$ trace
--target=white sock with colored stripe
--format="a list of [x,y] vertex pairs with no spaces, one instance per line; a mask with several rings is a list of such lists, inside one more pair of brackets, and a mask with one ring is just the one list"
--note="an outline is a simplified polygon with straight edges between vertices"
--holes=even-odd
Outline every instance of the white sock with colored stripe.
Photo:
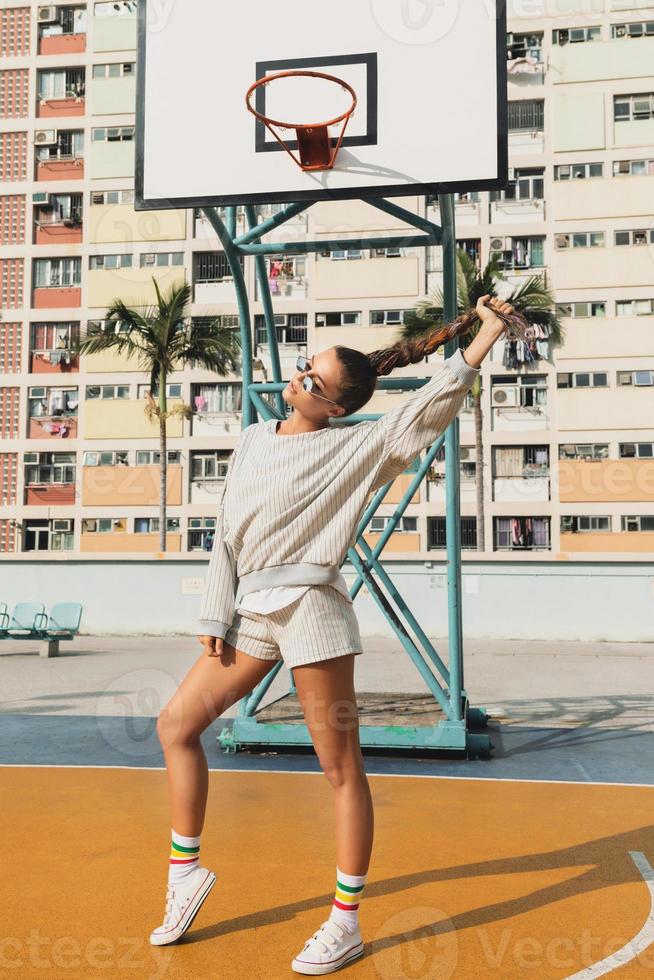
[[346,874],[337,867],[337,879],[335,895],[330,918],[345,926],[350,932],[354,932],[358,926],[359,903],[363,893],[365,883],[367,878],[367,874],[359,876]]
[[199,865],[200,837],[190,837],[177,834],[173,828],[172,833],[168,881],[170,885],[181,882],[196,869]]

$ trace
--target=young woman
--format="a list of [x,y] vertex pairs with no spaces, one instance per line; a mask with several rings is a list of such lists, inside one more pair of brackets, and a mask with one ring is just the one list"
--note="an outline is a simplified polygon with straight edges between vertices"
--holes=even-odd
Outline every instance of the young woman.
[[[509,304],[484,296],[472,312],[426,338],[366,354],[340,345],[298,361],[298,371],[282,393],[294,410],[289,421],[263,421],[244,428],[229,463],[203,597],[198,632],[204,650],[158,718],[157,729],[165,756],[172,809],[172,840],[165,920],[149,937],[156,946],[175,942],[188,928],[215,881],[215,875],[198,864],[208,787],[208,765],[199,737],[207,726],[254,688],[280,658],[291,669],[319,763],[334,791],[337,860],[335,897],[329,916],[291,962],[292,970],[309,976],[332,973],[364,953],[357,914],[368,872],[373,836],[373,807],[360,747],[356,698],[353,682],[354,658],[363,652],[356,617],[340,571],[371,493],[403,472],[451,423],[480,371],[481,361],[509,325],[520,331],[524,324]],[[427,383],[376,421],[332,427],[328,420],[357,413],[375,392],[377,377],[399,366],[418,362],[449,338],[467,332],[475,316],[483,323],[464,355],[461,348],[445,360]]]

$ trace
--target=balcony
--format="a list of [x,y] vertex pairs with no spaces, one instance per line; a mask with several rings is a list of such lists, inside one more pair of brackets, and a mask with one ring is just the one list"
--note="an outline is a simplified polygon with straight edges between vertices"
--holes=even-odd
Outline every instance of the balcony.
[[38,12],[38,22],[39,32],[38,55],[52,55],[82,53],[86,50],[86,6],[52,5],[39,7]]
[[[157,464],[136,466],[118,465],[83,466],[82,471],[82,502],[84,506],[157,506],[159,502],[159,491],[160,469]],[[171,506],[178,506],[182,504],[182,465],[169,463],[167,467],[167,503]]]
[[75,503],[76,487],[76,452],[48,452],[40,453],[31,451],[24,454],[25,469],[24,474],[24,483],[25,487],[24,500],[25,504],[34,506],[69,505]]
[[77,355],[73,355],[68,348],[56,348],[54,349],[35,349],[30,352],[30,373],[64,374],[79,371],[79,359]]
[[33,238],[34,244],[40,245],[63,244],[77,244],[82,242],[83,229],[82,224],[82,194],[68,195],[38,193],[33,196],[33,200],[45,198],[45,203],[34,203],[34,233]]
[[77,421],[79,392],[77,388],[34,387],[28,389],[29,420],[28,425],[28,438],[41,439],[77,438]]
[[493,518],[493,551],[551,551],[550,524],[550,518],[543,516],[504,516]]
[[528,156],[544,153],[545,146],[544,131],[539,129],[531,130],[513,130],[508,133],[508,143],[509,153],[511,157]]
[[58,309],[79,308],[81,305],[81,287],[76,285],[66,286],[54,286],[36,287],[33,290],[32,301],[32,308],[37,309]]
[[489,220],[491,224],[526,224],[544,221],[546,216],[545,209],[545,201],[541,199],[512,199],[505,198],[490,202]]
[[545,375],[529,375],[492,384],[491,391],[491,423],[493,431],[508,432],[517,432],[548,429],[549,423],[547,408],[547,380]]
[[85,112],[85,69],[81,68],[71,69],[53,70],[43,69],[37,72],[39,92],[37,100],[36,114],[38,118],[54,118],[76,116],[83,116]]

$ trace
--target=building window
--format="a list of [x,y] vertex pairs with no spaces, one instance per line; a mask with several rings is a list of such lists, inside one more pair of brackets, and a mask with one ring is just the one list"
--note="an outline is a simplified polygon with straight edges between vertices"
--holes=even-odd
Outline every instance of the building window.
[[[401,516],[394,528],[393,533],[400,532],[410,532],[415,533],[417,530],[417,517]],[[381,517],[377,516],[370,519],[369,527],[368,529],[370,533],[380,533],[384,532],[389,522],[393,521],[393,517]]]
[[570,43],[581,43],[593,41],[601,39],[601,26],[593,26],[591,27],[581,27],[566,29],[554,29],[552,32],[552,44],[562,46]]
[[559,447],[559,459],[568,459],[585,461],[589,461],[609,458],[609,448],[608,444],[592,444],[561,444]]
[[[138,450],[136,453],[136,466],[153,465],[159,465],[161,456],[159,450]],[[169,450],[167,453],[167,464],[181,464],[181,452],[177,450]]]
[[352,260],[364,259],[364,253],[362,249],[356,249],[351,249],[324,250],[319,253],[319,257],[329,259],[333,261]]
[[504,447],[493,447],[493,478],[513,478],[518,477],[524,479],[547,476],[549,472],[549,448],[545,446],[508,446]]
[[654,443],[650,442],[643,442],[639,443],[619,443],[619,458],[643,458],[650,459],[654,458]]
[[41,101],[60,99],[79,99],[83,97],[85,92],[85,68],[54,69],[42,69],[37,72],[38,96]]
[[[159,517],[136,517],[134,520],[134,533],[153,533],[159,531]],[[180,527],[180,518],[167,518],[166,525],[166,533],[179,531]]]
[[632,300],[616,300],[616,316],[625,316],[648,315],[654,312],[654,299],[634,299]]
[[544,128],[544,100],[521,100],[508,102],[508,127],[509,131],[542,131]]
[[392,325],[396,326],[404,324],[405,315],[412,311],[406,310],[375,310],[370,312],[370,325]]
[[625,385],[642,386],[650,386],[654,385],[654,371],[650,370],[636,370],[632,371],[617,371],[617,383],[621,386]]
[[121,127],[96,127],[91,129],[91,137],[93,142],[126,141],[134,141],[135,126],[123,126]]
[[545,265],[544,254],[545,237],[531,237],[515,238],[491,238],[490,244],[491,248],[491,257],[496,256],[498,261],[499,268],[506,270],[515,269],[524,269],[534,267],[541,267]]
[[[446,550],[446,521],[444,517],[427,517],[428,531],[428,550]],[[477,550],[476,517],[460,517],[461,547],[466,550]]]
[[[145,398],[149,392],[156,400],[159,390],[158,385],[152,387],[148,384],[139,384],[137,388],[137,398]],[[182,398],[182,383],[166,383],[166,395],[170,398]]]
[[533,62],[542,63],[542,57],[543,33],[511,33],[507,33],[507,60],[512,61],[528,59]]
[[130,395],[130,390],[129,385],[87,385],[85,396],[87,400],[94,399],[129,399]]
[[[213,282],[219,282],[226,278],[230,280],[233,278],[231,269],[225,253],[221,251],[214,252],[196,252],[193,257],[194,263],[194,283]],[[242,269],[243,267],[243,256],[239,256],[239,261]]]
[[361,321],[361,312],[327,312],[325,313],[316,313],[315,320],[316,327],[342,326],[349,325],[360,325]]
[[578,533],[611,532],[611,516],[576,516],[561,516],[560,529],[561,533]]
[[81,282],[81,257],[73,258],[58,258],[38,259],[34,260],[34,287],[39,288],[79,286]]
[[614,96],[614,119],[616,122],[646,120],[654,118],[654,93],[645,93],[634,95],[624,95]]
[[61,388],[29,387],[28,392],[28,409],[30,418],[43,417],[73,416],[77,415],[79,397],[77,388]]
[[[84,132],[80,130],[56,130],[53,142],[35,147],[37,160],[42,161],[57,159],[82,159],[84,150]],[[48,138],[53,135],[49,133]]]
[[495,517],[494,522],[494,550],[532,550],[536,549],[549,550],[550,546],[550,517],[515,517],[499,518]]
[[83,454],[83,466],[103,466],[128,465],[128,451],[123,451],[115,450],[113,451],[88,451]]
[[112,78],[130,76],[135,74],[135,62],[117,63],[97,64],[93,65],[92,74],[93,78]]
[[638,160],[630,160],[614,161],[613,166],[613,176],[620,176],[627,175],[631,176],[654,175],[654,159],[642,159]]
[[141,253],[140,260],[140,267],[149,267],[154,266],[158,267],[173,266],[182,266],[184,263],[184,252],[166,252],[152,253]]
[[554,180],[560,180],[583,179],[598,177],[603,177],[604,163],[578,163],[576,164],[562,164],[554,166]]
[[544,168],[523,168],[515,170],[514,178],[509,183],[508,187],[503,190],[491,192],[491,200],[514,200],[519,201],[540,200],[544,199]]
[[624,532],[631,532],[654,531],[654,516],[646,515],[639,516],[623,515],[621,518],[621,530]]
[[626,39],[648,37],[654,37],[654,21],[642,22],[638,21],[624,24],[615,24],[611,25],[611,35],[612,39]]
[[[308,317],[306,313],[297,313],[295,314],[278,314],[274,316],[275,331],[278,344],[307,345],[307,333]],[[265,318],[264,314],[255,314],[254,321],[256,340],[257,345],[264,345],[269,343]]]
[[53,452],[45,452],[41,453],[27,452],[24,457],[25,467],[25,485],[29,486],[49,484],[75,484],[76,476],[76,452],[63,453]]
[[575,233],[559,234],[555,235],[555,248],[558,250],[574,248],[604,247],[605,241],[604,232],[579,232]]
[[573,388],[608,387],[608,373],[604,372],[568,372],[564,373],[557,373],[557,388]]
[[654,229],[640,229],[638,230],[624,230],[615,232],[614,242],[616,246],[635,245],[641,245],[654,244]]
[[86,32],[86,7],[60,6],[62,7],[55,7],[57,17],[56,22],[40,25],[40,37],[59,35],[74,34],[81,34]]
[[122,268],[131,268],[133,257],[131,254],[110,254],[104,255],[89,256],[89,268],[92,270],[112,270]]
[[233,450],[213,450],[215,451],[191,452],[191,482],[223,481],[225,479]]
[[192,404],[195,412],[205,414],[233,414],[241,411],[242,399],[242,387],[240,383],[211,383],[209,384],[193,384],[192,389]]
[[583,302],[561,303],[556,303],[556,312],[558,317],[577,318],[604,317],[606,314],[606,301],[597,301],[593,302]]
[[134,200],[134,193],[133,189],[122,189],[124,190],[100,191],[92,191],[90,197],[91,206],[100,205],[132,204]]
[[188,532],[187,551],[211,551],[215,533],[216,519],[209,517],[193,517],[188,519]]

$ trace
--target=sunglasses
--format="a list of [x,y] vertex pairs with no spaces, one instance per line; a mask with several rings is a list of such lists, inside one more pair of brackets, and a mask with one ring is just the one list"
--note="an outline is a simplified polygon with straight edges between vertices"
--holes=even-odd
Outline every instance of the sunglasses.
[[[306,374],[302,381],[302,387],[308,392],[333,404],[338,405],[338,403],[331,399],[327,398],[316,391],[316,386],[313,378]],[[296,363],[297,371],[304,372],[311,370],[311,360],[303,356],[298,356]]]

